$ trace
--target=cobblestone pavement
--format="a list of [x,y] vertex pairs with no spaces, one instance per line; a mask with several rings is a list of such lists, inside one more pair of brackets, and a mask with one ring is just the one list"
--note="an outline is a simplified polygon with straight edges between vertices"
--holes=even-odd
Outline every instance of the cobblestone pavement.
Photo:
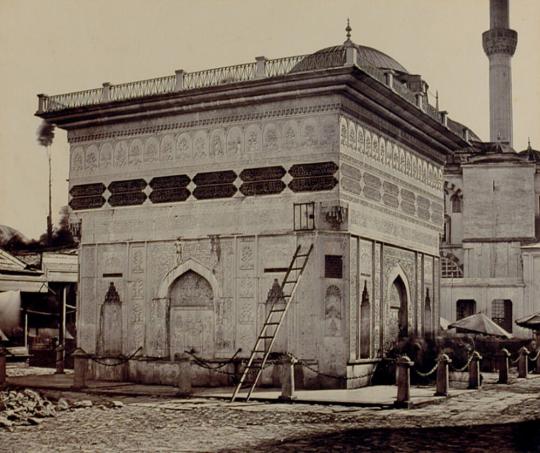
[[[353,451],[368,447],[373,451],[388,449],[374,439],[371,445],[358,444],[358,437],[346,437],[347,433],[360,429],[363,436],[383,431],[385,435],[376,437],[388,443],[389,432],[403,432],[404,428],[416,430],[423,427],[425,435],[416,434],[416,439],[420,441],[439,434],[424,428],[451,427],[463,427],[459,432],[463,434],[468,427],[483,424],[522,422],[529,420],[540,420],[540,379],[532,379],[507,386],[486,385],[481,391],[468,393],[450,398],[439,404],[408,410],[388,410],[333,406],[294,404],[236,403],[207,399],[154,399],[146,397],[114,397],[125,405],[117,410],[100,407],[81,408],[60,413],[58,417],[44,420],[39,426],[18,427],[12,432],[0,431],[0,452],[78,451],[83,452],[170,451],[329,451],[323,436],[341,436],[340,451]],[[98,396],[63,392],[62,397],[75,399],[103,400]],[[528,449],[508,450],[498,441],[490,446],[499,453],[506,451],[535,451]],[[484,439],[483,447],[468,451],[491,451],[488,440]],[[337,449],[338,443],[332,443],[332,450]],[[518,436],[527,436],[528,430]],[[464,448],[456,444],[456,449]]]

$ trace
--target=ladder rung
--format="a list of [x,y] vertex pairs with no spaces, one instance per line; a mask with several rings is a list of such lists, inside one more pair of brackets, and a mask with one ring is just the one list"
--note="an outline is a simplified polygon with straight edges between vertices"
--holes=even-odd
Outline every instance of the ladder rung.
[[265,326],[274,325],[278,325],[281,323],[277,322],[269,322],[264,324]]
[[300,257],[306,257],[310,255],[307,254],[300,254],[296,256],[297,258]]
[[299,280],[288,280],[282,283],[284,284],[284,285],[289,283],[293,283],[293,284],[297,282]]
[[284,309],[273,309],[269,312],[274,313],[284,312],[286,310]]
[[294,267],[289,270],[302,270],[302,267]]
[[258,338],[263,339],[270,339],[275,337],[273,336],[261,336]]

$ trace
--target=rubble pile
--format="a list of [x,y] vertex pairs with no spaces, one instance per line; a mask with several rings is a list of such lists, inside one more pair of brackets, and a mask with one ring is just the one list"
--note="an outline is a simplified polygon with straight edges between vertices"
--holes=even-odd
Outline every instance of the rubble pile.
[[19,391],[12,390],[8,391],[0,391],[0,429],[4,428],[10,430],[15,426],[28,425],[39,425],[46,417],[56,417],[59,411],[73,410],[94,407],[98,407],[102,409],[119,409],[125,405],[120,401],[105,400],[94,403],[90,400],[80,400],[74,401],[60,397],[57,401],[55,396],[51,397],[56,401],[53,402],[34,391],[29,389]]
[[6,391],[0,392],[0,428],[8,428],[18,425],[36,425],[40,424],[43,418],[56,416],[57,407],[50,401],[40,396],[37,392],[27,389],[23,391]]

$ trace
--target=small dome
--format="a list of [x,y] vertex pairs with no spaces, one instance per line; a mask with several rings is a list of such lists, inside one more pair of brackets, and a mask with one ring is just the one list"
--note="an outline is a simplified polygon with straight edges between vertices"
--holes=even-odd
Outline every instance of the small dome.
[[[339,45],[320,50],[306,57],[292,68],[291,73],[341,66],[345,64],[345,45]],[[353,43],[357,50],[357,64],[360,66],[369,66],[381,69],[390,69],[404,73],[409,73],[401,64],[386,54],[370,47],[358,45]]]

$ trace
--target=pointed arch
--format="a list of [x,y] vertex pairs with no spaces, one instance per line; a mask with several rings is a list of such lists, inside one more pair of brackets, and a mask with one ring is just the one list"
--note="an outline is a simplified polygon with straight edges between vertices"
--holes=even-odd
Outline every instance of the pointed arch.
[[[397,318],[398,328],[398,336],[403,337],[407,336],[409,332],[409,313],[411,301],[411,292],[409,283],[405,272],[401,266],[398,263],[390,272],[388,275],[387,286],[387,298],[389,305],[388,309],[397,308],[398,310]],[[393,294],[395,294],[398,300],[393,301]],[[392,302],[396,303],[393,307]]]
[[195,272],[207,280],[211,287],[215,298],[221,296],[221,293],[219,285],[212,271],[195,260],[190,259],[174,268],[164,276],[160,284],[157,295],[158,298],[169,298],[170,287],[179,277],[189,271]]

